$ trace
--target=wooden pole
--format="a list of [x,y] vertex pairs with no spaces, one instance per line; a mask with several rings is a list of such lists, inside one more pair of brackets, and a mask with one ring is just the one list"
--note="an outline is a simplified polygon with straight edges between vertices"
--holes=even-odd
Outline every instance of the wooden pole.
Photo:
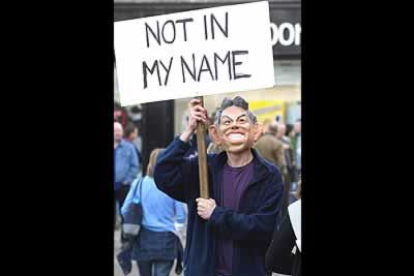
[[[199,122],[197,126],[197,146],[199,163],[200,197],[203,198],[207,199],[209,198],[208,187],[207,164],[207,158],[205,140],[206,126],[203,122]],[[198,96],[200,97],[196,97],[196,99],[200,100],[201,104],[201,106],[204,106],[204,100],[203,96]]]

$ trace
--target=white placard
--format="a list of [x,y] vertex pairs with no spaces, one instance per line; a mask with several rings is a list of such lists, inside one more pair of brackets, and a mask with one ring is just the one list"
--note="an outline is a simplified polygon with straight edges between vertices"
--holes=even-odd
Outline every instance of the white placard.
[[272,87],[274,83],[273,57],[271,39],[269,9],[267,0],[253,3],[225,6],[124,21],[115,23],[114,31],[115,41],[114,41],[120,100],[122,106],[155,101],[258,89]]

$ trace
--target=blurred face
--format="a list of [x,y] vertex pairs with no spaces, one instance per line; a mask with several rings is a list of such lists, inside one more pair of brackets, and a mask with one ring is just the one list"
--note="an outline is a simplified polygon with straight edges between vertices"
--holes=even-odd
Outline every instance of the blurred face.
[[136,128],[135,127],[134,132],[131,133],[129,137],[130,140],[132,141],[136,139],[138,135],[138,132]]
[[122,112],[120,110],[116,110],[115,112],[114,110],[114,119],[115,121],[118,117],[122,116]]
[[300,133],[301,131],[301,123],[300,122],[296,122],[294,125],[294,130],[296,133]]
[[121,124],[117,122],[115,122],[114,125],[114,138],[115,142],[120,142],[123,136],[123,129]]
[[258,130],[258,125],[251,122],[246,111],[239,107],[233,106],[227,108],[222,112],[219,125],[217,129],[217,135],[222,145],[226,151],[233,153],[243,152],[244,151],[251,148],[255,141],[255,135]]
[[286,133],[286,125],[284,124],[279,124],[278,126],[277,137],[283,137]]
[[262,127],[263,134],[264,133],[266,133],[268,131],[269,127],[269,123],[264,123]]

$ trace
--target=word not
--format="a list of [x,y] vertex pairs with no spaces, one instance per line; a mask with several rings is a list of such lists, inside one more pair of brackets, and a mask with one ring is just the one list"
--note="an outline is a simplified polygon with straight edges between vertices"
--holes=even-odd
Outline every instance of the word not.
[[[160,24],[160,21],[157,20],[155,26],[151,26],[145,21],[146,44],[148,49],[150,46],[150,38],[156,42],[155,46],[156,45],[160,46],[164,43],[165,44],[172,44],[176,41],[177,37],[177,29],[181,29],[181,28],[177,27],[178,24],[182,24],[182,28],[182,32],[178,33],[181,37],[181,34],[185,43],[188,39],[188,29],[186,24],[194,22],[194,18],[183,18],[185,19],[173,20],[168,20]],[[205,40],[208,40],[210,35],[213,41],[216,37],[216,29],[218,29],[227,39],[229,35],[228,18],[228,12],[225,12],[224,24],[220,24],[218,19],[214,14],[210,14],[208,18],[207,14],[203,16],[204,36]]]

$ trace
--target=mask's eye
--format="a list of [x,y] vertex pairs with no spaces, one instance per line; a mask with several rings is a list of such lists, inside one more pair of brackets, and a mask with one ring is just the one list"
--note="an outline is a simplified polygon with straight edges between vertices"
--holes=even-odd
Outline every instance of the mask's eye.
[[231,121],[229,119],[225,119],[223,122],[224,125],[230,125]]
[[243,124],[247,122],[247,120],[244,116],[242,119],[241,117],[238,121],[238,123]]

